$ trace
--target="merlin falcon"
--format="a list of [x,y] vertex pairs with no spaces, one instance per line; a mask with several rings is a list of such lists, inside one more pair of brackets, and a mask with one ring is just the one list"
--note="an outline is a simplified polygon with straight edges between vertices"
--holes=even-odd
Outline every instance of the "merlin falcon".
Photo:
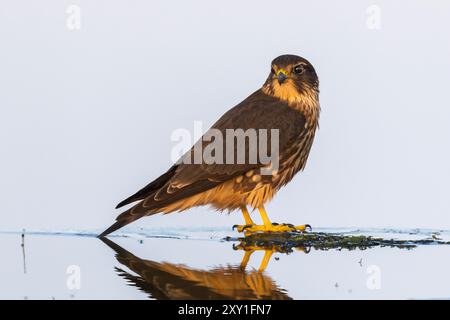
[[[247,142],[244,147],[246,161],[208,161],[204,160],[187,162],[181,159],[162,175],[134,194],[118,204],[116,209],[129,204],[134,204],[117,217],[115,223],[98,236],[103,237],[140,218],[160,213],[166,214],[177,211],[182,211],[198,206],[209,205],[219,211],[232,211],[241,210],[245,221],[245,225],[235,225],[238,231],[247,234],[266,232],[301,232],[311,227],[307,225],[278,224],[271,222],[263,205],[273,198],[279,189],[289,183],[296,174],[304,169],[307,161],[318,125],[320,111],[319,96],[319,81],[313,66],[304,58],[294,55],[282,55],[272,61],[270,74],[262,87],[223,115],[210,129],[220,132],[225,136],[229,129],[245,131],[251,130],[272,132],[276,129],[277,134],[266,135],[268,145],[258,144],[257,148],[266,147],[277,139],[276,167],[258,156],[256,161],[248,161],[256,150]],[[194,155],[198,143],[205,148],[214,141],[202,137],[185,155]],[[255,224],[251,218],[248,208],[258,210],[263,222],[262,226]]]

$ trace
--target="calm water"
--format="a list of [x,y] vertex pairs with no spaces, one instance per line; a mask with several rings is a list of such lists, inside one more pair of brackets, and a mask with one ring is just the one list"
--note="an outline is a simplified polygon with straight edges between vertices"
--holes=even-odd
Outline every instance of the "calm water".
[[[256,299],[312,299],[316,298],[333,299],[371,299],[450,298],[450,246],[432,245],[420,246],[414,249],[378,248],[362,250],[332,250],[326,251],[298,249],[289,254],[275,252],[271,256],[263,250],[255,250],[252,254],[236,248],[236,243],[221,240],[226,236],[237,234],[224,229],[177,230],[142,230],[111,237],[106,242],[95,238],[95,233],[83,232],[27,232],[23,240],[20,232],[0,232],[0,243],[2,250],[2,261],[0,277],[0,298],[5,299]],[[433,231],[409,230],[341,230],[340,232],[358,234],[370,234],[392,238],[418,239],[430,237]],[[449,232],[440,232],[439,237],[449,238]],[[264,272],[259,270],[264,259],[267,263]]]

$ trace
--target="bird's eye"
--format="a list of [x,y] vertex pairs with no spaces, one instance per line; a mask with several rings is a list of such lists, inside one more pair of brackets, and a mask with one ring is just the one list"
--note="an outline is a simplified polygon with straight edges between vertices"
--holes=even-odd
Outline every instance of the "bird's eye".
[[300,64],[300,65],[295,66],[293,70],[295,74],[301,74],[303,73],[305,69],[303,65]]

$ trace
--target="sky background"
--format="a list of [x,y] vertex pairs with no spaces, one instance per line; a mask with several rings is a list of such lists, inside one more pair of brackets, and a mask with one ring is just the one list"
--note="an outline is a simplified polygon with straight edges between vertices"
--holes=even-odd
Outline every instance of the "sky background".
[[[121,211],[113,210],[116,204],[158,176],[171,165],[172,131],[182,128],[193,130],[194,121],[203,121],[205,130],[225,112],[261,86],[270,70],[270,60],[281,54],[289,53],[304,56],[315,66],[320,82],[322,112],[319,130],[305,171],[297,176],[267,207],[272,220],[280,222],[306,223],[319,227],[412,227],[450,229],[450,125],[450,41],[450,3],[442,1],[298,1],[211,1],[79,0],[67,1],[53,0],[31,1],[3,0],[0,9],[0,207],[1,229],[103,229],[110,225]],[[243,222],[240,213],[229,216],[204,208],[196,208],[187,212],[142,219],[132,225],[145,227],[228,226]],[[72,4],[81,7],[81,30],[68,30],[66,9]],[[380,29],[367,28],[369,5],[377,5],[380,10]]]

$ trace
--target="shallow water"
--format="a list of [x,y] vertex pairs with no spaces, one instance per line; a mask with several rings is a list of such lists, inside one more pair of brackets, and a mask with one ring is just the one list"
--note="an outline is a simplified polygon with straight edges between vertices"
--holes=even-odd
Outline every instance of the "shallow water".
[[[421,245],[412,249],[380,247],[363,250],[320,250],[299,248],[288,254],[279,252],[269,253],[263,250],[255,250],[252,254],[236,248],[237,242],[222,240],[227,236],[238,236],[234,232],[220,228],[210,229],[175,229],[129,230],[103,241],[96,238],[97,232],[76,231],[58,232],[38,231],[26,232],[23,240],[21,232],[0,232],[0,243],[2,250],[2,271],[0,275],[0,299],[242,299],[418,299],[450,299],[450,245]],[[344,229],[338,230],[320,229],[327,232],[372,235],[377,237],[414,240],[436,237],[446,240],[450,239],[450,232],[431,230]],[[267,264],[260,269],[265,256]],[[249,260],[245,266],[245,255]]]

